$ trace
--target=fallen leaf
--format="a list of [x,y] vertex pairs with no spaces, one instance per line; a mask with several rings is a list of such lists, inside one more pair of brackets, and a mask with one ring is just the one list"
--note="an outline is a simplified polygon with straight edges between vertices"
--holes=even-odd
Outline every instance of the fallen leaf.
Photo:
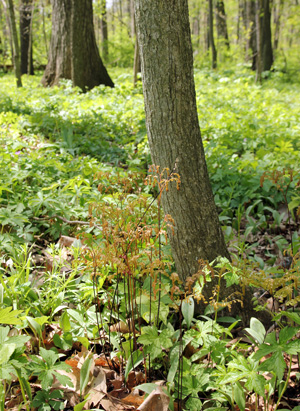
[[97,377],[92,381],[90,389],[88,390],[89,396],[89,398],[87,402],[84,407],[84,409],[88,409],[92,407],[92,405],[97,406],[102,399],[106,396],[107,391],[106,376],[105,372],[101,369]]
[[161,387],[157,387],[146,399],[139,407],[138,410],[141,411],[168,411],[169,407],[169,404],[170,400],[168,395],[163,391]]

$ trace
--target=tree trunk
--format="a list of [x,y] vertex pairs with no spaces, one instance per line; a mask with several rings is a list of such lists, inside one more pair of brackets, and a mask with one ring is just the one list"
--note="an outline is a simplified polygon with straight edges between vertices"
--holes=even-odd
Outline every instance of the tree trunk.
[[141,64],[139,52],[138,39],[136,34],[135,46],[134,55],[133,78],[133,81],[134,87],[136,86],[138,78],[137,77],[139,72],[140,74],[141,70]]
[[209,4],[209,35],[210,45],[212,53],[212,69],[215,69],[217,66],[217,51],[215,46],[214,37],[214,33],[213,26],[214,28],[213,21],[213,0],[208,0]]
[[172,170],[177,162],[177,170],[181,178],[181,186],[179,192],[172,184],[162,198],[164,212],[171,215],[175,221],[175,234],[169,236],[178,273],[183,280],[197,272],[199,258],[211,261],[221,255],[229,257],[220,226],[208,175],[198,121],[193,73],[193,63],[188,14],[187,0],[166,1],[154,0],[136,0],[136,21],[141,55],[147,131],[153,163],[163,169],[167,167]]
[[[165,214],[170,214],[175,221],[174,233],[170,230],[169,238],[177,271],[183,282],[199,270],[199,259],[214,261],[218,256],[230,257],[224,241],[209,179],[198,120],[193,72],[193,61],[187,0],[150,0],[136,0],[135,7],[136,24],[139,42],[141,60],[147,132],[153,163],[162,169],[177,170],[182,181],[179,190],[171,183],[167,192],[162,194],[162,203]],[[253,314],[251,300],[252,292],[246,292],[244,300],[245,310],[236,305],[232,312],[233,315],[239,314],[245,324]],[[207,301],[212,295],[213,281],[204,287],[203,294]],[[232,292],[222,284],[220,295],[220,299]],[[235,292],[239,287],[233,287]]]
[[261,18],[263,11],[263,1],[265,0],[256,0],[256,25],[257,33],[256,37],[257,41],[257,49],[256,70],[256,80],[257,82],[261,82],[262,78],[261,79],[262,69],[262,16]]
[[248,37],[246,45],[246,58],[248,58],[250,53],[249,52],[251,49],[252,65],[252,70],[254,71],[256,70],[257,54],[257,42],[256,13],[256,5],[255,0],[248,0],[247,3],[247,9],[246,13],[247,17],[246,16],[247,22],[247,31]]
[[114,86],[100,58],[99,52],[96,43],[93,22],[92,0],[52,0],[52,31],[48,61],[42,80],[43,86],[51,86],[59,83],[60,78],[71,79],[74,86],[78,86],[84,91],[101,84],[112,87]]
[[282,15],[283,5],[284,4],[283,0],[279,0],[277,6],[277,8],[275,2],[274,3],[274,27],[275,25],[274,34],[274,50],[277,50],[278,48],[280,31],[281,13]]
[[273,51],[272,46],[271,23],[270,0],[263,0],[263,6],[262,29],[262,50],[261,48],[262,55],[261,60],[262,58],[262,71],[269,71],[273,64]]
[[[33,67],[32,48],[31,35],[32,37],[31,28],[32,12],[33,4],[33,0],[22,0],[20,4],[20,40],[21,62],[21,73],[24,74],[30,73],[29,74],[34,75]],[[30,69],[28,73],[28,68],[28,67],[30,63]]]
[[230,48],[227,26],[227,22],[225,10],[224,1],[222,0],[217,0],[216,3],[216,16],[217,30],[218,36],[219,38],[223,38],[228,49]]
[[19,46],[18,35],[16,27],[16,23],[14,9],[13,0],[8,0],[8,9],[10,22],[11,32],[12,37],[14,46],[14,66],[16,81],[17,87],[22,87],[21,73],[20,60],[20,53]]
[[107,17],[106,0],[101,0],[101,16],[100,21],[101,39],[101,43],[102,57],[104,61],[108,61],[108,32]]

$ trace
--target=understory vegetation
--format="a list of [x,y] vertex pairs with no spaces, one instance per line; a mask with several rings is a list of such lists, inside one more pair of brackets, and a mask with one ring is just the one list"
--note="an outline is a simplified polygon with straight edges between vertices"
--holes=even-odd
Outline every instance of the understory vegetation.
[[[300,410],[299,356],[300,352],[299,274],[300,146],[300,83],[291,74],[278,71],[269,73],[263,84],[256,84],[254,75],[247,67],[236,70],[196,70],[195,75],[199,120],[210,177],[221,222],[232,260],[220,259],[213,268],[204,261],[200,263],[199,272],[182,284],[175,271],[166,230],[172,231],[172,216],[164,216],[160,206],[160,196],[170,183],[180,185],[180,177],[152,165],[147,141],[141,82],[133,88],[131,74],[124,69],[111,70],[116,88],[97,87],[84,94],[64,80],[59,88],[42,88],[39,77],[23,76],[23,88],[15,89],[13,75],[7,74],[0,78],[0,271],[0,379],[0,410],[30,410],[135,409],[162,383],[162,392],[169,397],[171,410]],[[230,316],[230,306],[243,297],[236,294],[231,300],[220,301],[217,285],[204,313],[196,314],[195,308],[205,281],[211,281],[213,277],[225,278],[227,286],[234,284],[253,287],[253,296],[258,311],[267,310],[272,318],[271,327],[254,317],[245,329],[240,318]]]

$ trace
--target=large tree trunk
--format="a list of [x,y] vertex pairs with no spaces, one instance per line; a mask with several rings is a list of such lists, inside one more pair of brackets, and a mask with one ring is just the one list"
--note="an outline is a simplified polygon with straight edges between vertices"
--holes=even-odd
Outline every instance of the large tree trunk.
[[113,87],[114,85],[107,72],[100,58],[99,52],[96,43],[93,22],[92,0],[52,0],[52,31],[48,61],[42,80],[42,84],[46,86],[51,86],[59,83],[60,78],[71,79],[74,86],[78,86],[84,91],[101,84]]
[[208,175],[198,120],[193,73],[193,60],[189,24],[187,0],[166,1],[156,0],[136,0],[136,20],[141,56],[147,130],[153,163],[162,169],[166,167],[172,170],[176,162],[178,172],[181,178],[181,186],[179,191],[172,184],[162,198],[164,212],[171,215],[175,221],[175,234],[169,236],[178,273],[183,280],[197,272],[199,258],[211,261],[220,256],[229,257],[220,226]]
[[[31,35],[32,37],[31,28],[32,11],[33,5],[33,0],[22,0],[20,4],[20,32],[21,66],[21,74],[28,74],[28,60],[30,64],[30,69],[29,74],[34,75],[33,67],[32,48]],[[30,61],[29,59],[30,55]]]
[[217,0],[216,3],[216,21],[218,37],[223,38],[228,49],[230,48],[227,26],[227,22],[225,10],[224,1],[222,0]]
[[71,53],[71,22],[70,18],[72,10],[72,0],[52,0],[52,31],[49,49],[48,62],[42,80],[42,84],[45,86],[50,86],[57,85],[60,79],[71,79],[71,66],[72,62]]
[[[212,261],[221,256],[230,258],[224,240],[209,180],[198,120],[193,72],[193,61],[187,0],[150,0],[136,0],[135,7],[136,24],[140,50],[147,130],[153,163],[162,170],[167,167],[171,171],[175,167],[181,178],[180,190],[170,183],[168,191],[162,194],[162,203],[164,212],[172,216],[175,223],[174,233],[170,232],[169,238],[177,271],[183,282],[199,270],[198,260],[202,259]],[[239,314],[245,324],[254,313],[251,302],[252,292],[246,292],[244,299],[245,310],[238,305],[232,310],[233,315]],[[203,294],[208,302],[212,294],[213,283],[209,283],[204,287]],[[228,291],[223,282],[220,293],[220,299],[233,290]],[[233,287],[234,292],[241,289],[238,287]]]
[[8,8],[10,23],[11,31],[11,35],[13,40],[14,48],[14,53],[13,60],[17,87],[22,87],[21,73],[20,60],[20,51],[19,46],[18,35],[16,27],[16,23],[14,9],[13,0],[8,0]]

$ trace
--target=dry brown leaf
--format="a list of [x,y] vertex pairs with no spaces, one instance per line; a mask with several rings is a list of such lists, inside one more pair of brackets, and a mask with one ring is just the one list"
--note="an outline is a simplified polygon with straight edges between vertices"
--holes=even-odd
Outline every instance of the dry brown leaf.
[[115,411],[128,410],[132,410],[136,408],[133,406],[124,404],[119,400],[115,398],[113,398],[109,396],[105,399],[101,400],[100,404],[104,409],[106,411]]
[[100,371],[97,377],[92,381],[91,386],[88,392],[89,394],[89,398],[87,402],[84,407],[84,409],[88,409],[92,407],[92,405],[97,406],[102,399],[106,396],[107,390],[106,377],[105,373],[101,368]]
[[59,240],[58,243],[62,248],[65,247],[71,247],[73,245],[74,241],[78,240],[77,239],[73,237],[65,236],[62,235]]
[[118,332],[122,334],[126,334],[130,332],[130,328],[129,327],[125,322],[121,321],[117,322],[119,323],[114,324],[109,327],[111,333],[112,332]]
[[129,405],[133,405],[136,408],[140,406],[144,401],[144,395],[140,396],[138,392],[137,393],[133,392],[129,394],[129,395],[122,399],[122,403],[123,402]]
[[169,407],[169,404],[170,400],[168,395],[163,391],[161,387],[157,387],[146,399],[139,407],[138,410],[141,411],[168,411]]

